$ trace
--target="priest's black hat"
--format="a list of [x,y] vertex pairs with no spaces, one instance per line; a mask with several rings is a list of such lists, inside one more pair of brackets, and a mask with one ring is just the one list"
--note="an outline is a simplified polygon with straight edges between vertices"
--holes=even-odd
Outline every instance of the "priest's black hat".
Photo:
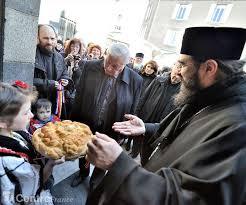
[[246,38],[246,29],[241,28],[223,27],[191,27],[186,29],[183,38],[182,45],[180,53],[196,57],[208,59],[233,60],[237,60],[240,59],[244,46]]
[[134,57],[139,57],[144,58],[144,54],[142,53],[136,53],[136,56]]

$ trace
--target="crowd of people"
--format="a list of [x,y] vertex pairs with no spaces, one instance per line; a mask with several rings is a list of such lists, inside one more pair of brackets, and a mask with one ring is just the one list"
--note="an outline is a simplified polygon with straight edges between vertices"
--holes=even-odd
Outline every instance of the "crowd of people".
[[[48,159],[37,153],[31,143],[32,134],[47,123],[68,119],[87,124],[96,136],[88,145],[87,156],[79,159],[79,174],[72,180],[71,189],[79,185],[90,175],[90,163],[95,166],[91,177],[87,205],[138,204],[158,205],[162,204],[171,205],[211,205],[242,205],[246,204],[246,130],[245,114],[246,98],[246,76],[243,70],[245,62],[240,59],[246,41],[246,29],[236,28],[195,27],[185,29],[179,58],[175,64],[163,74],[158,75],[159,67],[156,61],[150,59],[144,64],[144,53],[139,52],[132,59],[127,45],[119,43],[112,44],[104,51],[101,46],[95,43],[89,43],[87,47],[81,39],[73,38],[64,42],[59,40],[54,28],[49,25],[38,25],[38,31],[33,86],[18,80],[11,84],[0,82],[0,188],[1,204],[25,204],[25,199],[50,198],[49,202],[41,200],[41,204],[52,204],[52,197],[50,191],[54,182],[52,171],[54,166],[65,162],[64,158],[57,160]],[[140,164],[134,160],[138,155],[141,160]]]

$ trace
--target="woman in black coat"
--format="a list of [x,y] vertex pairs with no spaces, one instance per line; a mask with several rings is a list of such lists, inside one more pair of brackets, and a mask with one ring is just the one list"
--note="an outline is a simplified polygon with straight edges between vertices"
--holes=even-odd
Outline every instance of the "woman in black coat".
[[142,89],[141,94],[142,94],[152,81],[157,75],[158,69],[158,65],[156,61],[152,60],[151,60],[147,62],[144,66],[140,72],[140,74],[143,79]]
[[76,38],[72,38],[68,43],[65,49],[64,55],[64,59],[66,64],[69,76],[73,81],[74,85],[71,89],[67,90],[65,95],[66,99],[66,105],[67,117],[71,116],[70,115],[72,105],[74,100],[76,89],[82,71],[80,70],[83,68],[84,60],[83,60],[85,53],[85,46],[81,40]]

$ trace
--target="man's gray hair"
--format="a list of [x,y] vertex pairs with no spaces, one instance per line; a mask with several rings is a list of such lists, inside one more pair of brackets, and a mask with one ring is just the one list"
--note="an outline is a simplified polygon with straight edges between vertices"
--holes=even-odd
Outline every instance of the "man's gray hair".
[[127,46],[121,43],[116,43],[114,44],[113,44],[108,48],[107,53],[108,54],[112,56],[113,57],[119,57],[123,59],[125,65],[126,64],[129,62],[130,54],[129,50]]

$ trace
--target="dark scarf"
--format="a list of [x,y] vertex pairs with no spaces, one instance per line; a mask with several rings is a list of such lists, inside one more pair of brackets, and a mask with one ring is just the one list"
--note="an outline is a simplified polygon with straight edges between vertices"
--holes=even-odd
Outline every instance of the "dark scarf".
[[[14,138],[3,136],[0,135],[0,148],[1,146],[0,156],[13,156],[17,157],[24,158],[30,162],[31,163],[33,163],[33,159],[36,158],[37,154],[34,149],[29,138],[21,136],[25,139],[24,140],[23,143],[27,146],[23,146],[19,141]],[[5,152],[4,150],[5,148]]]

